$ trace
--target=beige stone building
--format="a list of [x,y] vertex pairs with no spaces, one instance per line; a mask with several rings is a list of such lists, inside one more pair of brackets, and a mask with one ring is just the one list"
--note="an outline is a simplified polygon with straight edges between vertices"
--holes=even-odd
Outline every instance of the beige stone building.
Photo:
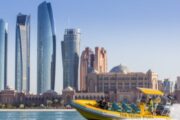
[[92,72],[93,71],[97,71],[99,73],[106,73],[107,71],[107,54],[105,49],[103,48],[96,47],[95,49],[95,53],[89,48],[88,47],[82,52],[81,56],[80,69],[80,91],[86,91],[87,89],[86,84],[87,84],[86,82],[87,74]]
[[112,94],[115,93],[115,96],[116,100],[121,100],[124,98],[125,98],[132,100],[136,98],[133,98],[137,95],[133,94],[133,91],[135,91],[137,87],[147,88],[158,89],[158,74],[149,70],[145,73],[139,72],[130,72],[128,68],[126,66],[120,65],[115,67],[108,73],[96,73],[96,72],[88,74],[87,77],[87,91],[90,92],[98,92],[111,93],[110,97],[114,95]]
[[93,100],[100,100],[102,97],[104,97],[102,98],[107,97],[105,93],[101,92],[95,93],[97,92],[92,93],[94,92],[89,93],[91,92],[78,92],[73,89],[74,88],[68,87],[62,91],[62,97],[64,101],[65,104],[68,104],[72,101],[70,100],[77,99],[84,99],[88,100],[86,99]]
[[9,106],[13,107],[11,106],[19,107],[20,105],[21,104],[26,105],[24,106],[29,107],[33,105],[38,107],[39,106],[42,104],[45,105],[47,105],[47,100],[49,100],[54,101],[55,99],[59,101],[63,100],[62,99],[62,96],[57,94],[55,91],[51,90],[49,90],[42,94],[31,94],[27,93],[29,94],[22,92],[18,92],[15,90],[13,90],[8,87],[4,90],[0,91],[0,106],[1,108],[3,104],[4,105],[7,107]]

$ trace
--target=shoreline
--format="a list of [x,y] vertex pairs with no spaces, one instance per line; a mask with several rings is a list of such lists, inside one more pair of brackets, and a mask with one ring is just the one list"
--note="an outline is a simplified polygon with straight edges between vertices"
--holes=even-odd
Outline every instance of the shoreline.
[[70,112],[77,111],[75,109],[0,109],[0,112]]

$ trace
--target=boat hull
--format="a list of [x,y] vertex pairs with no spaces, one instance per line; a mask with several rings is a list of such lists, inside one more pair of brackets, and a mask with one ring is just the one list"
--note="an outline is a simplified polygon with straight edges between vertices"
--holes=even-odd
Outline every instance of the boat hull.
[[76,100],[71,103],[71,104],[83,117],[89,120],[142,120],[140,119],[145,120],[171,120],[171,118],[166,116],[159,116],[149,115],[133,114],[120,112],[105,110],[99,109],[101,108],[97,108],[92,106],[96,104],[96,102],[95,101],[83,100]]
[[75,104],[72,103],[71,105],[85,118],[89,120],[118,120],[121,118],[117,116],[107,115],[109,114],[103,114],[103,113],[92,110],[79,105]]
[[[101,115],[95,114],[91,112],[86,111],[79,109],[76,110],[85,118],[89,120],[116,120],[114,117],[114,119],[111,117],[106,117]],[[118,119],[118,118],[117,117],[117,119]]]

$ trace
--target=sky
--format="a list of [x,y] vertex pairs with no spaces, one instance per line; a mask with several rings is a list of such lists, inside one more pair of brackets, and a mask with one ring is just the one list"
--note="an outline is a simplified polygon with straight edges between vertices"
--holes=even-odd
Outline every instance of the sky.
[[[61,46],[60,42],[63,40],[64,29],[69,28],[81,28],[81,52],[87,46],[93,49],[97,46],[103,47],[107,50],[108,60],[108,67],[109,71],[111,68],[120,64],[126,65],[133,72],[146,72],[150,69],[154,72],[158,73],[160,79],[169,78],[173,81],[175,81],[177,76],[180,76],[180,57],[179,53],[180,49],[180,0],[50,0],[47,2],[51,2],[52,6],[55,23],[57,39],[56,78],[55,90],[59,93],[61,93],[63,81],[62,71],[63,71],[62,67]],[[8,24],[8,32],[9,36],[8,45],[8,85],[12,88],[14,88],[15,78],[14,79],[15,71],[15,31],[16,17],[19,12],[31,15],[31,56],[30,91],[36,94],[37,78],[36,70],[37,72],[37,7],[44,0],[0,0],[0,18],[4,19]]]

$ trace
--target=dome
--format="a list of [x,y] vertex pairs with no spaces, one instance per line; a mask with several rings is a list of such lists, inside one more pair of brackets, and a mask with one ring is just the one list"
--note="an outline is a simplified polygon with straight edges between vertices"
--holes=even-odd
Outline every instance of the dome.
[[112,73],[121,73],[126,74],[130,72],[130,71],[127,66],[121,65],[122,64],[119,65],[114,67],[109,71]]
[[66,87],[63,91],[73,91],[75,90],[71,87],[70,86]]

